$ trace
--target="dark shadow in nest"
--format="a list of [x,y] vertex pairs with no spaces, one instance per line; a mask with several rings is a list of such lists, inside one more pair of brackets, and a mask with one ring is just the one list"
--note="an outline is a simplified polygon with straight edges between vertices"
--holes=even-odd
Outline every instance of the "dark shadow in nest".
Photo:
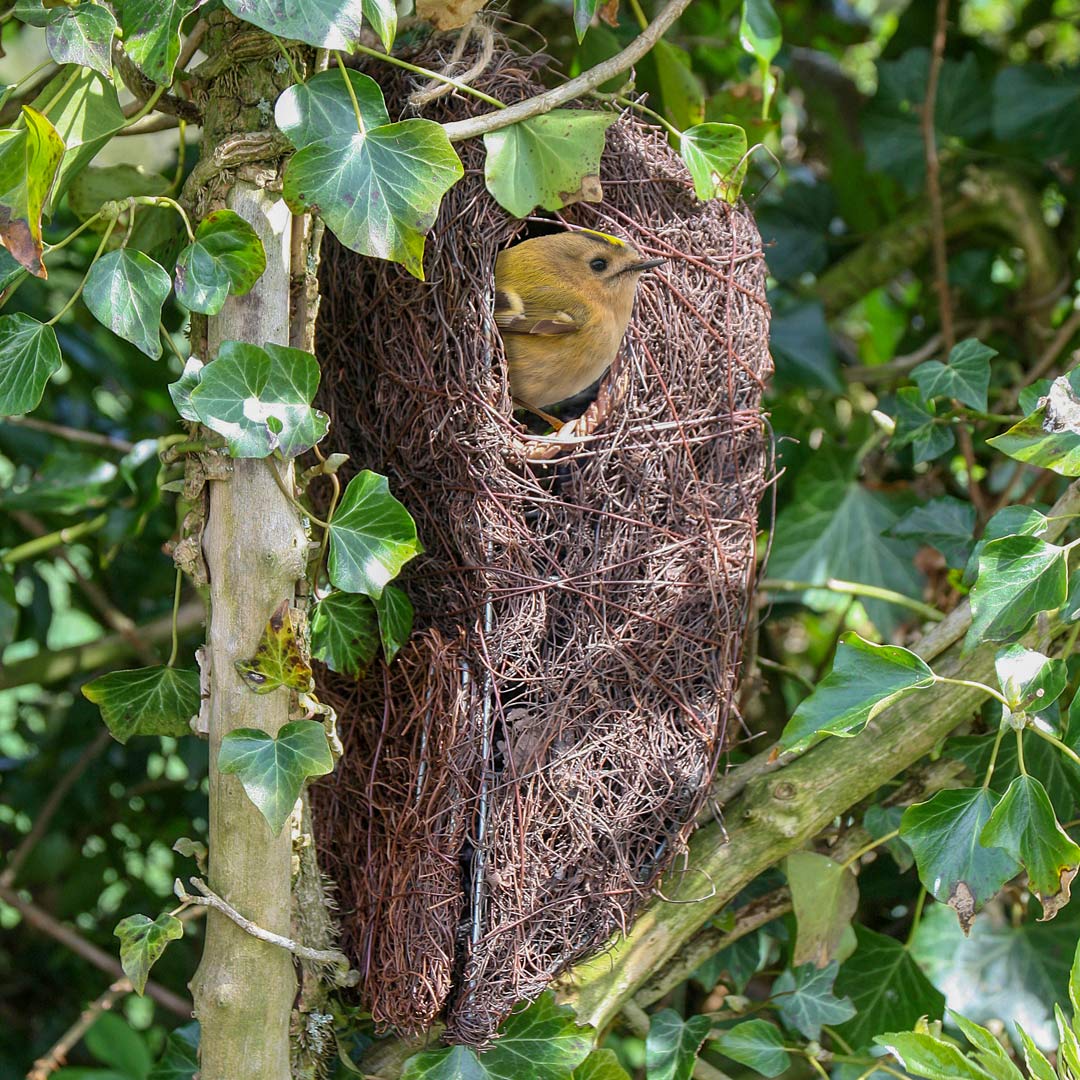
[[[670,260],[642,285],[620,360],[601,386],[590,422],[558,448],[514,422],[492,310],[494,258],[526,228],[501,210],[485,190],[480,141],[459,144],[466,177],[450,191],[427,242],[425,283],[396,266],[345,251],[328,238],[324,251],[318,346],[324,378],[320,404],[333,416],[336,448],[352,454],[351,467],[379,470],[414,516],[427,553],[410,564],[401,582],[417,608],[413,639],[389,668],[378,664],[360,683],[321,671],[320,694],[338,709],[345,757],[313,794],[322,867],[337,881],[343,944],[363,974],[362,994],[376,1021],[406,1032],[423,1028],[444,1011],[453,1040],[481,1044],[516,1002],[534,997],[562,969],[626,926],[682,845],[705,798],[731,714],[753,582],[755,529],[767,461],[760,398],[770,370],[762,243],[746,208],[695,201],[685,170],[661,133],[625,115],[609,129],[602,167],[604,202],[569,207],[567,221],[628,238],[645,254]],[[541,89],[528,63],[499,48],[478,86],[508,102]],[[452,95],[433,102],[423,115],[446,122],[476,112],[474,103]],[[383,66],[377,71],[392,112],[414,86]],[[432,43],[415,60],[438,69],[443,60]]]

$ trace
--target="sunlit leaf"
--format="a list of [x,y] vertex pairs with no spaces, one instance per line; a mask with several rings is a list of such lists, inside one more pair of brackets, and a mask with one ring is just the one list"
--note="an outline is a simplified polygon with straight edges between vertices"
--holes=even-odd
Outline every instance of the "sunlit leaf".
[[617,119],[616,114],[567,109],[557,109],[484,135],[486,151],[485,180],[488,189],[501,206],[517,217],[524,217],[538,206],[552,211],[565,206],[578,195],[586,177],[599,175],[600,159],[604,149],[606,129]]
[[786,1071],[790,1064],[787,1053],[783,1048],[783,1040],[777,1027],[762,1020],[749,1020],[720,1033],[711,1043],[722,1054],[746,1066],[767,1077],[775,1077]]
[[94,263],[89,272],[83,294],[84,302],[96,319],[123,339],[127,340],[153,359],[161,357],[162,347],[159,330],[162,307],[171,290],[171,282],[168,275],[161,266],[142,252],[123,249],[106,253]]
[[390,50],[396,31],[396,9],[392,0],[227,0],[226,7],[238,17],[279,37],[297,40],[316,47],[348,51],[360,40],[362,23],[366,19],[375,31],[386,50]]
[[573,0],[573,18],[576,36],[579,43],[583,41],[599,5],[599,0]]
[[263,695],[283,686],[300,693],[306,693],[313,689],[314,684],[311,667],[305,652],[303,629],[298,626],[289,602],[285,599],[270,617],[254,653],[250,658],[235,661],[236,670],[251,689]]
[[898,1058],[902,1066],[909,1072],[929,1080],[987,1080],[987,1074],[967,1059],[957,1047],[944,1040],[920,1032],[891,1032],[874,1038],[874,1042],[885,1047]]
[[747,140],[745,130],[737,125],[710,122],[696,125],[683,131],[680,140],[680,153],[693,179],[696,195],[703,200],[720,197],[733,204],[739,197],[746,172]]
[[1061,475],[1070,477],[1080,475],[1080,367],[1053,381],[1043,404],[1004,433],[988,440],[989,444],[1018,461],[1048,469]]
[[189,722],[200,710],[199,676],[197,671],[158,666],[147,668],[109,672],[83,685],[82,694],[99,707],[106,726],[117,741],[125,744],[132,735],[162,735],[178,737],[192,733]]
[[229,209],[219,209],[208,214],[200,223],[196,231],[195,240],[181,251],[176,261],[175,282],[177,299],[190,310],[212,315],[220,312],[228,294],[242,295],[249,291],[265,269],[266,259],[262,243],[252,227],[241,217]]
[[62,6],[54,10],[46,30],[46,43],[50,54],[58,64],[74,64],[94,69],[107,78],[112,78],[112,46],[117,24],[112,12],[107,7],[89,0],[83,0],[72,7]]
[[185,363],[183,370],[179,378],[168,386],[169,394],[178,413],[183,419],[195,422],[200,421],[200,416],[191,401],[191,394],[201,380],[201,375],[205,365],[198,357],[189,356]]
[[985,411],[987,406],[991,359],[998,351],[973,339],[967,339],[958,343],[950,352],[947,365],[933,359],[918,365],[912,372],[912,378],[927,401],[939,396],[955,399],[973,409]]
[[876,645],[849,631],[840,640],[831,672],[818,685],[812,694],[802,701],[784,729],[779,742],[781,751],[801,753],[827,735],[850,737],[858,733],[871,719],[906,692],[929,687],[934,681],[933,671],[915,654],[898,646]]
[[414,521],[404,506],[390,493],[386,477],[364,469],[349,482],[343,497],[330,523],[330,548],[328,571],[331,582],[338,588],[348,592],[361,593],[375,600],[381,596],[385,586],[399,573],[404,565],[422,551]]
[[998,1040],[991,1032],[951,1009],[949,1013],[951,1022],[958,1027],[975,1050],[972,1056],[990,1076],[998,1080],[1024,1080],[1023,1075]]
[[11,315],[0,315],[0,415],[7,416],[22,415],[35,409],[40,402],[49,378],[61,368],[62,360],[55,333],[52,327],[39,322],[30,316],[21,312]]
[[1052,659],[1039,652],[1030,650],[1017,643],[998,651],[995,658],[995,670],[1003,693],[1012,712],[1030,711],[1037,712],[1049,705],[1064,692],[1067,681],[1066,662],[1061,659]]
[[762,77],[764,90],[762,116],[767,118],[775,86],[775,79],[770,70],[771,63],[779,51],[782,40],[781,24],[770,0],[743,0],[739,31],[739,41],[743,49],[755,57]]
[[315,720],[298,720],[283,725],[275,738],[266,732],[252,728],[235,729],[224,736],[218,758],[219,771],[237,775],[248,796],[262,814],[274,835],[278,835],[289,817],[306,780],[333,771],[333,761],[324,725]]
[[1007,852],[998,847],[982,845],[979,839],[983,828],[1000,798],[996,793],[981,788],[938,791],[929,801],[909,806],[904,813],[901,826],[901,836],[914,853],[921,882],[931,895],[954,909],[965,932],[969,932],[976,913],[1009,880],[1019,872],[1020,866]]
[[788,856],[783,865],[791,893],[797,928],[797,937],[791,960],[793,968],[810,962],[822,968],[835,956],[843,935],[850,925],[858,903],[858,889],[855,877],[850,870],[824,855],[809,851],[798,851]]
[[152,966],[160,957],[170,942],[183,937],[183,925],[180,920],[169,914],[163,914],[152,920],[141,914],[127,917],[117,924],[113,934],[120,939],[121,965],[137,994],[142,995]]
[[612,1049],[602,1048],[592,1051],[587,1057],[573,1072],[571,1080],[630,1080],[630,1076],[620,1063],[618,1058]]
[[[359,594],[334,591],[322,599],[312,608],[310,619],[312,656],[326,664],[331,670],[355,677],[361,676],[377,654],[379,643],[379,619],[373,602],[369,597]],[[387,586],[384,590],[384,596],[393,587]]]
[[[315,74],[305,82],[288,87],[278,98],[275,107],[275,123],[298,150],[327,139],[335,139],[343,133],[356,130],[357,123],[353,104],[341,70],[336,68]],[[346,68],[346,74],[359,107],[365,128],[370,129],[391,124],[381,89],[374,79],[358,71]]]
[[184,19],[201,4],[204,0],[123,0],[118,6],[125,51],[134,63],[152,80],[160,85],[171,84],[181,46],[180,28]]

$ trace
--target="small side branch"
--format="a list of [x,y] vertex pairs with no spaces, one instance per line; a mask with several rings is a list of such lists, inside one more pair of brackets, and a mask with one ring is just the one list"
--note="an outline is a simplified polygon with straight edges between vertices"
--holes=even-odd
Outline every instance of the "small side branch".
[[46,1054],[36,1060],[25,1080],[45,1080],[65,1064],[67,1055],[81,1039],[102,1013],[111,1010],[118,1000],[130,993],[133,989],[129,980],[125,977],[116,981],[102,994],[85,1008],[78,1018],[57,1041]]
[[210,889],[201,879],[193,877],[189,880],[200,895],[194,895],[187,892],[179,878],[175,880],[174,888],[175,894],[183,903],[211,907],[223,914],[248,934],[264,942],[280,947],[302,959],[321,964],[333,965],[336,969],[336,981],[338,985],[348,986],[355,985],[359,980],[359,973],[349,969],[349,960],[340,950],[319,950],[304,946],[286,937],[264,929],[245,917]]

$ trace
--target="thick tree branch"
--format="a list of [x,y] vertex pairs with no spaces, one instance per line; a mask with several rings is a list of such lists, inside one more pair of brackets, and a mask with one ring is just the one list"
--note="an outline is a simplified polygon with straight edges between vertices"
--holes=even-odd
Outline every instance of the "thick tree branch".
[[573,79],[544,93],[497,111],[443,125],[450,141],[459,141],[491,132],[535,116],[541,115],[581,97],[628,69],[648,53],[689,5],[690,0],[670,0],[648,27],[622,51]]

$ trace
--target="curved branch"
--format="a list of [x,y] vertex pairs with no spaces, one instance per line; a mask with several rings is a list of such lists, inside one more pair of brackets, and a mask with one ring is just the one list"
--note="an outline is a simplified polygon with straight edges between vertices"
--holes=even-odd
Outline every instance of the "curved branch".
[[658,41],[689,5],[690,0],[670,0],[649,26],[622,51],[573,79],[549,91],[494,112],[442,125],[450,141],[460,141],[500,129],[529,118],[547,113],[588,93],[629,68],[643,57]]

